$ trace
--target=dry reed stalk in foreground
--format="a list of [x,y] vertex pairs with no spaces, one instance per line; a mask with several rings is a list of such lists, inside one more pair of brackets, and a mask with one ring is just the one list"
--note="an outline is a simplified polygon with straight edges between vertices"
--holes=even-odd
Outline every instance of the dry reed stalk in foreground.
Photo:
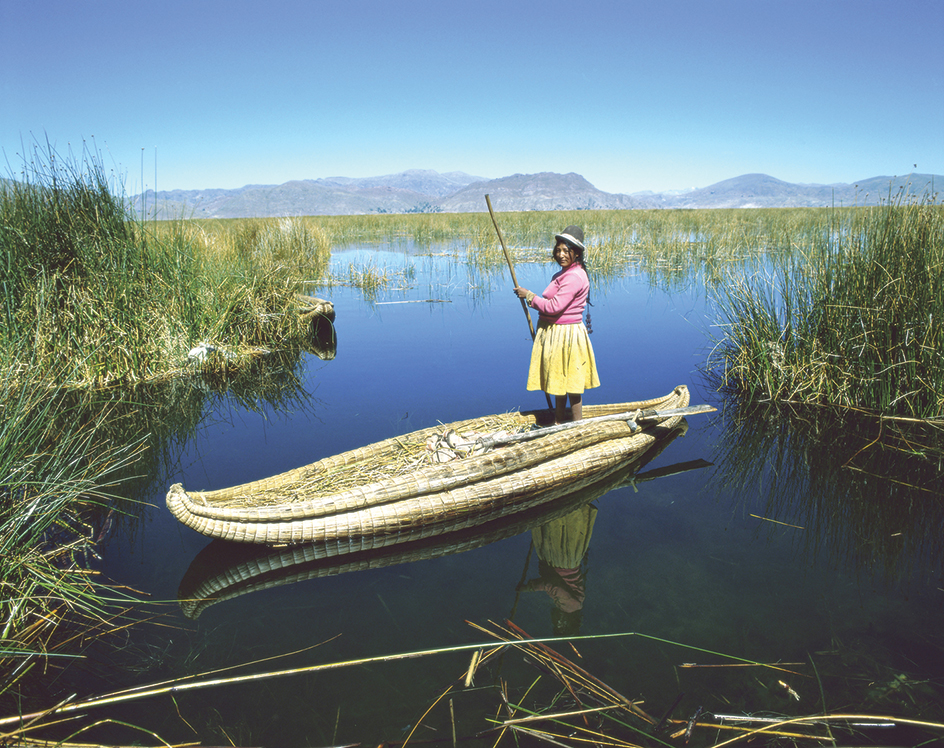
[[520,642],[519,648],[525,651],[554,673],[568,689],[579,704],[575,691],[578,688],[586,691],[602,701],[608,701],[625,709],[649,724],[657,722],[635,703],[551,648],[539,641],[528,641],[532,638],[514,623],[508,621],[505,628],[491,622],[498,632],[471,623],[476,628],[502,641],[509,642]]

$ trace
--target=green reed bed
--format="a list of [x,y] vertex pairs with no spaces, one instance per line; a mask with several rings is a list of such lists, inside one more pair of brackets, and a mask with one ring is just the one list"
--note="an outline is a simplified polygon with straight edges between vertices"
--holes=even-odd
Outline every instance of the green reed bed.
[[325,273],[331,250],[321,228],[302,219],[239,222],[222,230],[187,221],[142,224],[132,220],[126,204],[115,193],[94,153],[63,161],[52,151],[37,151],[18,178],[0,184],[0,297],[4,367],[13,371],[20,362],[11,359],[10,350],[31,350],[31,365],[50,372],[66,360],[75,379],[69,384],[82,386],[137,382],[163,376],[186,364],[189,349],[203,340],[234,350],[254,346],[280,347],[305,335],[301,323],[291,311],[297,290]]
[[[400,240],[410,241],[421,246],[452,241],[473,242],[485,236],[492,228],[487,216],[475,213],[409,213],[405,214],[379,214],[340,216],[318,216],[317,221],[330,238],[333,246],[340,247],[349,245],[388,242]],[[485,206],[483,197],[483,211]]]
[[[584,227],[589,249],[587,259],[592,270],[609,279],[631,271],[690,278],[705,270],[708,279],[720,279],[726,269],[778,252],[792,252],[828,229],[831,213],[823,209],[751,210],[696,210],[498,212],[496,216],[515,263],[548,262],[554,234],[572,222]],[[450,213],[325,216],[290,219],[314,234],[326,253],[330,248],[408,241],[422,247],[436,244],[451,245],[465,254],[468,264],[477,271],[503,272],[507,262],[485,208],[483,195],[483,213]],[[262,233],[288,219],[201,219],[178,224],[197,234],[204,243],[253,245]],[[376,285],[377,273],[348,268],[321,276],[326,285],[361,285]],[[162,237],[168,229],[160,222],[155,229]]]
[[[93,387],[164,379],[187,365],[189,349],[204,340],[237,351],[250,346],[296,350],[307,333],[294,309],[296,291],[325,272],[330,253],[322,231],[305,221],[248,222],[232,231],[215,232],[193,222],[143,223],[133,220],[96,154],[86,151],[62,160],[52,148],[36,148],[17,176],[0,183],[0,501],[0,695],[27,687],[19,679],[41,657],[70,656],[93,631],[107,629],[111,618],[127,601],[98,581],[88,564],[118,510],[110,506],[109,483],[127,485],[154,464],[140,457],[146,442],[155,451],[142,424],[145,393],[126,390],[113,405],[91,406],[81,397]],[[258,387],[261,380],[256,360],[224,359],[198,366],[210,386],[233,387],[225,372],[243,365]],[[265,362],[288,371],[290,387],[293,362],[272,355]]]
[[[731,270],[741,271],[771,254],[789,254],[826,229],[829,219],[827,211],[816,209],[786,209],[782,210],[701,210],[589,211],[501,213],[497,217],[515,263],[549,262],[554,234],[570,223],[576,223],[584,228],[588,250],[586,256],[587,267],[594,282],[611,280],[627,275],[647,274],[654,285],[671,288],[688,286],[697,279],[709,285],[721,282]],[[469,255],[467,262],[478,270],[500,271],[507,263],[493,230]]]
[[716,297],[721,333],[707,366],[722,386],[751,398],[836,405],[913,418],[931,418],[944,416],[944,208],[930,202],[857,209],[832,215],[824,230],[813,234],[799,252],[776,259],[766,269],[750,275],[729,274],[726,283],[717,286]]

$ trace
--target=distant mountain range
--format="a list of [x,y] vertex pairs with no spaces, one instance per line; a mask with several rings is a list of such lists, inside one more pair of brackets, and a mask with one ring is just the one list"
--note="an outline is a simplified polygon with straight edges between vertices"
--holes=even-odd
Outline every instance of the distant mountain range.
[[897,198],[900,192],[918,196],[928,195],[944,187],[944,176],[914,173],[903,176],[877,176],[849,184],[792,184],[764,174],[746,174],[699,189],[658,193],[642,192],[629,195],[601,192],[579,174],[540,173],[488,179],[459,172],[441,173],[430,170],[409,170],[395,174],[365,178],[336,177],[292,181],[279,185],[249,185],[236,189],[172,190],[133,196],[134,211],[158,218],[214,218],[444,212],[480,212],[486,210],[484,195],[489,194],[493,207],[499,211],[622,209],[680,209],[814,207],[874,205]]

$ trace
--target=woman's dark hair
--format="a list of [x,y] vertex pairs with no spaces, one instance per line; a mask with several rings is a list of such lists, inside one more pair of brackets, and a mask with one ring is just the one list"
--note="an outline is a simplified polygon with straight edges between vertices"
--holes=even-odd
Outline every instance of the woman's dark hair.
[[[588,290],[585,313],[586,317],[585,325],[589,336],[593,332],[592,328],[590,310],[593,305],[591,299],[591,294]],[[584,251],[574,248],[575,262],[578,262],[582,266],[589,276],[589,271],[584,260]]]

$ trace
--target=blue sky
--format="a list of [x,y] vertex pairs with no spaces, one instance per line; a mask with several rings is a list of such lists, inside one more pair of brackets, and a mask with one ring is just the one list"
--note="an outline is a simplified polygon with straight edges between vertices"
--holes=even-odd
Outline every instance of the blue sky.
[[142,2],[135,0],[0,0],[0,146],[5,176],[22,166],[23,145],[48,139],[61,153],[92,142],[132,193],[155,185],[160,189],[228,188],[331,176],[374,176],[415,168],[455,171],[491,178],[518,173],[577,172],[606,192],[697,188],[747,172],[762,172],[790,182],[831,183],[912,172],[944,173],[944,0],[664,0],[592,2],[460,0],[201,0]]

